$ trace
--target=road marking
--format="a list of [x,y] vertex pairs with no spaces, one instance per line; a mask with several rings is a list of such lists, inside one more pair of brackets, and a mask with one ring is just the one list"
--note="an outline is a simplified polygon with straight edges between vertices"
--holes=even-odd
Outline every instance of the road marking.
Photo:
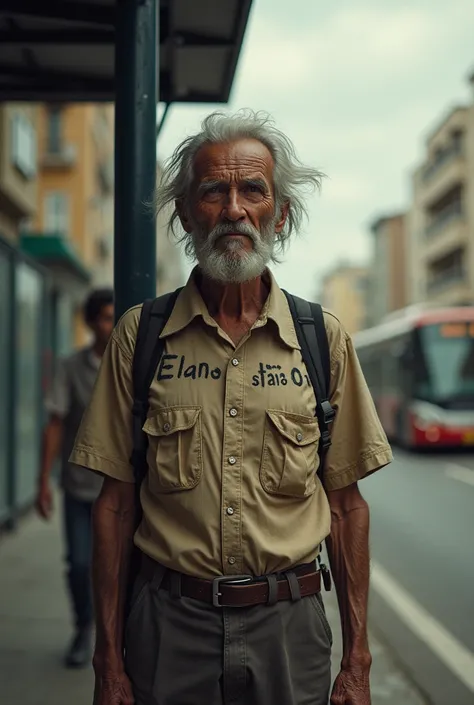
[[470,469],[460,465],[449,463],[446,467],[445,473],[447,477],[474,486],[474,471]]
[[439,622],[418,603],[380,564],[372,562],[371,577],[371,585],[394,610],[402,620],[438,657],[464,684],[470,690],[474,693],[474,655],[460,642]]

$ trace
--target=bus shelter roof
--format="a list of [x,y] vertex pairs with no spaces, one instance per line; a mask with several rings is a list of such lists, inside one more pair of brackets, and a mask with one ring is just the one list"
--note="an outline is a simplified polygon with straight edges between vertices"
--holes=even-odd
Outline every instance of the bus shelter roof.
[[[112,102],[115,96],[115,11],[118,0],[0,0],[0,101],[83,102]],[[157,57],[159,70],[159,100],[167,103],[180,102],[224,103],[228,101],[253,0],[159,0],[159,48]]]

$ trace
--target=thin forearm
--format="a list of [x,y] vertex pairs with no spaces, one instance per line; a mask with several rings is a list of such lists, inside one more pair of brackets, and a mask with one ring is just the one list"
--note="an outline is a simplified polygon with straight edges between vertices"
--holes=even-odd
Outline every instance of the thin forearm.
[[54,462],[58,456],[61,446],[63,434],[63,429],[62,422],[59,418],[53,417],[49,422],[43,432],[42,447],[41,462],[39,480],[39,484],[48,483]]
[[368,647],[367,628],[367,613],[370,570],[368,541],[369,533],[369,509],[362,497],[358,505],[342,512],[332,512],[331,533],[327,540],[328,554],[339,604],[343,641],[343,662],[349,663],[354,659],[370,659]]
[[93,523],[94,539],[92,572],[97,634],[96,641],[96,660],[107,661],[109,665],[119,664],[122,660],[123,622],[131,551],[133,543],[134,523],[134,509],[115,507],[99,496],[93,511]]

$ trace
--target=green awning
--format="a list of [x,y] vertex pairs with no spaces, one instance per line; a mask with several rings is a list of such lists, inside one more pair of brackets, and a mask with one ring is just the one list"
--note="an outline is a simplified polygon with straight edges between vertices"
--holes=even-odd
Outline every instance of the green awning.
[[26,234],[22,234],[20,240],[20,248],[23,252],[39,262],[48,268],[59,269],[71,275],[85,283],[89,282],[91,278],[91,274],[83,264],[71,245],[72,244],[58,234],[42,233],[30,233]]

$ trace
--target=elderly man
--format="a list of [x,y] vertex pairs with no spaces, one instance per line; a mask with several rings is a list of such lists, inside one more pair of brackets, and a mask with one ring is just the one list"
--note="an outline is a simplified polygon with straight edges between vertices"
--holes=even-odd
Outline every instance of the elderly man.
[[[299,163],[289,140],[263,115],[247,111],[235,115],[211,114],[199,133],[185,140],[170,159],[157,192],[158,210],[174,204],[171,226],[182,225],[186,250],[198,263],[177,299],[160,336],[165,348],[151,379],[148,413],[143,428],[148,439],[147,470],[140,492],[141,514],[137,530],[132,452],[133,360],[141,307],[132,308],[119,320],[105,355],[92,401],[83,419],[71,460],[105,476],[102,492],[94,507],[94,579],[97,621],[95,705],[327,705],[330,687],[331,631],[323,610],[317,556],[325,538],[340,607],[344,647],[341,669],[330,696],[332,705],[370,705],[369,674],[371,662],[366,629],[369,576],[369,511],[356,483],[391,461],[391,452],[378,420],[350,339],[337,319],[325,311],[324,320],[330,352],[330,401],[336,413],[321,483],[318,471],[320,433],[315,415],[315,395],[306,370],[287,299],[268,269],[304,216],[303,187],[319,185],[320,173]],[[132,542],[142,557],[128,618],[123,617]]]

